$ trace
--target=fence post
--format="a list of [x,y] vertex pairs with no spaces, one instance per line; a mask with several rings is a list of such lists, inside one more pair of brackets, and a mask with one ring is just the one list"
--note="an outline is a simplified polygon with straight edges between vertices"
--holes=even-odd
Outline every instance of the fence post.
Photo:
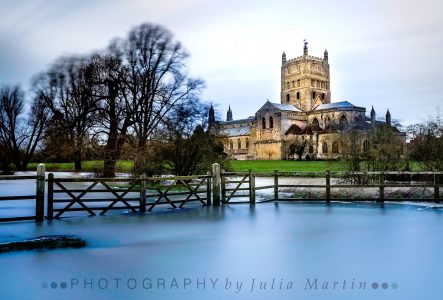
[[146,178],[145,174],[142,174],[140,178],[140,201],[139,206],[140,204],[139,213],[141,213],[141,214],[146,212],[146,195],[145,182],[145,178]]
[[250,204],[255,204],[255,178],[254,174],[253,174],[251,169],[249,169],[249,188],[250,200]]
[[37,167],[37,172],[36,193],[36,221],[40,221],[39,222],[44,220],[44,209],[45,187],[45,175],[46,169],[44,164],[38,164]]
[[226,181],[225,170],[223,169],[222,168],[220,172],[221,174],[221,179],[220,177],[221,187],[221,203],[223,204],[227,203],[226,198]]
[[220,164],[216,163],[215,162],[212,166],[212,184],[213,188],[212,189],[213,201],[213,205],[215,206],[219,206],[220,204],[220,188],[221,176],[220,172],[221,172],[220,168]]
[[436,203],[439,203],[439,188],[437,184],[438,184],[439,180],[437,180],[436,174],[434,170],[434,199]]
[[330,170],[326,170],[326,199],[327,203],[330,203]]
[[379,196],[379,202],[384,202],[384,172],[381,172],[380,175],[380,179]]
[[206,190],[207,194],[206,199],[207,197],[207,204],[205,205],[210,206],[212,204],[211,197],[211,172],[209,171],[207,172],[206,185]]
[[278,201],[278,170],[275,170],[274,173],[274,201]]
[[53,173],[49,173],[48,176],[48,191],[47,200],[48,198],[47,207],[47,218],[48,220],[52,220],[53,218],[53,198],[54,192],[53,194],[54,188],[54,175]]

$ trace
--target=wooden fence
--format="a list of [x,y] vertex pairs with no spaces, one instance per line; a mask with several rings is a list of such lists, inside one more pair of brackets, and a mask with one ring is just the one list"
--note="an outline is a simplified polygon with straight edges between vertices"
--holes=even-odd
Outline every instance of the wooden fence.
[[[181,177],[97,178],[56,178],[52,173],[48,173],[46,200],[46,218],[50,220],[62,217],[88,214],[90,216],[103,215],[110,211],[117,210],[135,213],[143,213],[152,211],[157,207],[181,208],[194,202],[203,205],[213,205],[243,203],[255,204],[256,202],[279,201],[324,201],[328,203],[335,200],[346,201],[431,201],[440,202],[440,190],[443,186],[443,172],[283,172],[275,171],[271,173],[238,172],[223,172],[218,164],[214,164],[211,172],[206,175]],[[41,163],[38,167],[37,176],[0,176],[0,181],[17,180],[35,180],[36,184],[35,194],[0,196],[0,203],[6,201],[35,201],[35,211],[34,215],[4,217],[0,218],[0,222],[29,220],[44,221],[45,191],[45,167]],[[421,189],[429,194],[425,197],[404,197],[400,194],[393,198],[388,190],[394,188],[403,191],[407,189]],[[345,194],[343,198],[337,197],[337,191],[347,191],[356,189],[363,190],[372,189],[373,197],[354,197],[355,193]],[[299,177],[316,178],[314,183],[308,184],[298,181]],[[257,178],[261,179],[262,184],[257,184]],[[262,190],[268,190],[264,195]]]
[[111,210],[120,210],[143,213],[150,211],[160,205],[166,205],[176,209],[192,202],[196,202],[206,205],[211,205],[211,176],[165,177],[141,178],[57,178],[51,173],[48,177],[48,194],[47,219],[59,218],[69,212],[86,212],[89,216],[102,215]]
[[44,203],[45,197],[44,193],[45,185],[45,169],[44,165],[39,165],[37,169],[37,176],[0,176],[0,181],[5,181],[30,180],[36,180],[36,188],[35,193],[31,194],[9,195],[4,196],[0,196],[0,202],[11,201],[33,201],[35,204],[35,212],[31,215],[19,216],[1,217],[0,222],[21,221],[27,220],[44,221]]
[[[259,202],[276,201],[340,201],[373,201],[382,202],[386,200],[393,201],[429,201],[440,202],[440,190],[443,186],[442,182],[443,172],[332,172],[328,171],[322,172],[282,172],[276,171],[268,173],[238,172],[225,172],[221,170],[221,198],[223,204],[246,203],[255,204],[257,192],[261,190],[272,190]],[[296,179],[301,177],[323,179],[323,183],[306,184],[302,183],[282,183],[282,179]],[[419,197],[413,193],[407,197],[403,197],[402,193],[410,192],[410,189],[432,190],[432,197]],[[366,192],[370,189],[377,190],[375,197],[368,197],[367,193],[354,198],[349,196],[355,192],[347,193],[342,192],[356,189]],[[271,184],[260,185],[256,184],[256,178],[264,178],[273,179]],[[386,199],[386,189],[396,188],[395,198]],[[290,196],[282,197],[284,190],[289,191]],[[341,192],[346,197],[333,197]],[[331,183],[331,179],[340,179],[335,183]],[[334,195],[333,191],[341,191]],[[236,198],[243,199],[235,202]],[[314,189],[318,193],[311,193]]]

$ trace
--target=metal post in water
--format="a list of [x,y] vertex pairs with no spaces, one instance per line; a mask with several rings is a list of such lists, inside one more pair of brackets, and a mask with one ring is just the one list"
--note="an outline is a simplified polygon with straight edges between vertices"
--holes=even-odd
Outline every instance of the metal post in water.
[[249,184],[250,200],[250,204],[255,204],[255,178],[254,174],[253,174],[251,169],[249,169]]
[[140,180],[140,201],[139,206],[140,204],[139,213],[141,213],[141,214],[146,212],[146,195],[145,182],[145,178],[146,178],[145,174],[142,174]]
[[47,207],[47,218],[48,220],[52,220],[53,218],[53,197],[54,175],[53,173],[49,173],[48,176],[48,193],[47,200],[48,198]]
[[330,170],[326,170],[326,200],[328,204],[330,201],[330,185],[331,187],[330,182]]
[[212,189],[213,201],[213,205],[215,206],[219,206],[220,204],[220,188],[221,176],[220,171],[221,173],[220,164],[215,162],[212,166],[212,183],[213,187]]
[[274,173],[274,201],[278,201],[278,170],[275,170]]
[[44,220],[44,209],[45,187],[45,175],[46,169],[44,164],[38,164],[37,168],[37,172],[36,193],[36,221],[40,221],[39,222]]

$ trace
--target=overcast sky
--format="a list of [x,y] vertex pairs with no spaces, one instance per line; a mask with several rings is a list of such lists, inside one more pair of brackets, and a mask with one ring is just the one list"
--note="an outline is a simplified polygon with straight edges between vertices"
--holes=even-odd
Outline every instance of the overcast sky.
[[347,101],[367,108],[367,115],[373,104],[378,117],[384,115],[388,107],[394,119],[406,124],[422,121],[436,115],[437,106],[443,111],[443,16],[443,0],[437,0],[311,1],[207,0],[86,0],[34,0],[30,1],[0,0],[0,84],[19,84],[28,88],[32,76],[43,70],[58,57],[65,54],[86,54],[94,50],[105,48],[114,37],[124,37],[132,27],[147,22],[162,24],[167,27],[191,54],[189,65],[191,75],[205,80],[206,84],[202,99],[216,103],[216,108],[225,119],[227,107],[231,105],[235,119],[253,115],[266,101],[279,102],[281,53],[285,50],[288,59],[302,55],[303,39],[308,39],[310,55],[322,56],[324,49],[328,48],[331,71],[332,102]]

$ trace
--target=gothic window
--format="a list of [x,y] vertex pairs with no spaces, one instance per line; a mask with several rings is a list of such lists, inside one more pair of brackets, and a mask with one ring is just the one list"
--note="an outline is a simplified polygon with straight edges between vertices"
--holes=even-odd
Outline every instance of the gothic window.
[[316,87],[319,88],[320,86],[320,81],[316,81]]
[[369,141],[367,140],[366,139],[363,143],[363,151],[366,152],[369,150]]
[[233,150],[233,142],[234,141],[230,140],[230,149]]
[[322,93],[321,99],[324,100],[325,98],[325,93]]
[[327,142],[323,142],[322,147],[322,153],[328,153],[328,146]]
[[273,118],[271,115],[269,118],[269,128],[273,128]]
[[286,97],[287,102],[291,101],[290,100],[290,94],[287,94]]
[[339,124],[342,129],[346,128],[348,124],[348,122],[346,116],[342,116],[339,121]]
[[297,87],[300,87],[300,80],[297,80]]
[[338,142],[334,141],[332,144],[332,152],[335,153],[339,153],[338,148]]
[[238,139],[237,142],[238,149],[241,149],[241,139]]
[[266,129],[266,121],[264,117],[262,117],[262,129]]
[[249,140],[250,139],[246,138],[246,147],[248,150],[249,146]]
[[319,126],[319,120],[318,122],[317,118],[314,118],[312,122],[313,127],[318,128]]
[[314,90],[312,93],[312,97],[314,100],[316,96],[316,92]]
[[309,148],[309,152],[311,155],[314,151],[314,149],[312,145],[310,145]]
[[301,99],[300,98],[300,92],[297,92],[296,95],[297,100]]
[[330,117],[326,117],[325,121],[325,125],[328,126],[330,126],[331,125],[331,121]]

